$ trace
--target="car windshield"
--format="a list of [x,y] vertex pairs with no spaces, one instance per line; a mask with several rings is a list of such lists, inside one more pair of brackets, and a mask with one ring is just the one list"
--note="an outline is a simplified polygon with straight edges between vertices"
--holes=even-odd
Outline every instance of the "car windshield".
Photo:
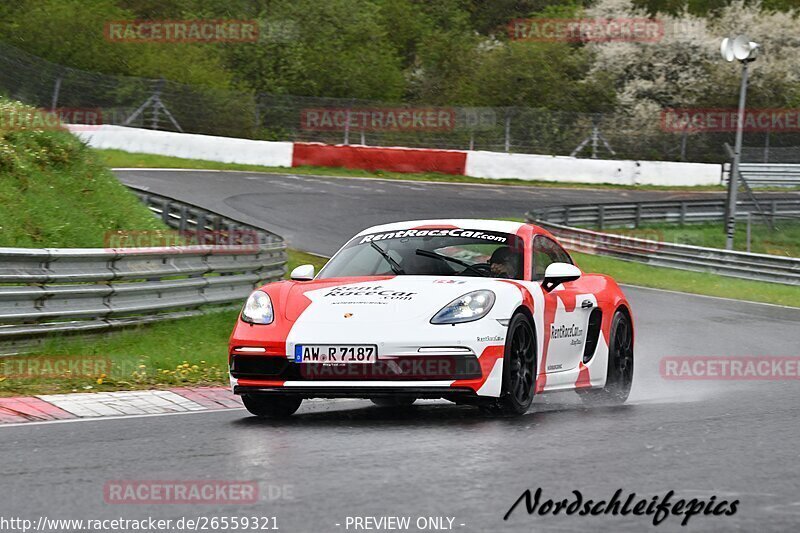
[[472,229],[426,228],[367,234],[352,239],[320,272],[318,279],[356,276],[401,275],[467,276],[518,279],[523,279],[522,257],[523,243],[521,238],[513,234]]

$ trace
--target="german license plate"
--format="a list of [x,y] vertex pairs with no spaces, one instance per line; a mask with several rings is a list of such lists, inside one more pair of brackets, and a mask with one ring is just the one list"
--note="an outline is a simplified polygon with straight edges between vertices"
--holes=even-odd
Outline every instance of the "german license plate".
[[294,354],[296,363],[347,364],[368,364],[375,363],[377,359],[377,347],[374,345],[309,345],[299,344],[295,346]]

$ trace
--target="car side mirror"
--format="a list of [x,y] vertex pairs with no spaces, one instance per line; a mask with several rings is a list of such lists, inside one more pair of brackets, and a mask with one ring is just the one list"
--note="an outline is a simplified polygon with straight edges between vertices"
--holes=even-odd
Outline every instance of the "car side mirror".
[[290,279],[297,281],[308,281],[313,279],[315,274],[315,269],[313,265],[309,264],[304,264],[306,265],[301,265],[293,269],[290,275]]
[[558,286],[565,282],[574,281],[580,278],[581,272],[579,268],[572,264],[556,262],[549,265],[546,269],[542,286],[546,292],[550,292]]

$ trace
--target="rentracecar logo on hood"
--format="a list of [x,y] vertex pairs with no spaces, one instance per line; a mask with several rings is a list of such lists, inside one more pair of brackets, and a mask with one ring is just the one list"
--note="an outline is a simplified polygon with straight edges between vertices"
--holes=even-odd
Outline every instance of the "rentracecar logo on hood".
[[329,289],[323,296],[327,298],[348,297],[369,297],[386,300],[402,300],[406,301],[413,300],[417,293],[413,292],[393,290],[380,285],[372,286],[340,286]]

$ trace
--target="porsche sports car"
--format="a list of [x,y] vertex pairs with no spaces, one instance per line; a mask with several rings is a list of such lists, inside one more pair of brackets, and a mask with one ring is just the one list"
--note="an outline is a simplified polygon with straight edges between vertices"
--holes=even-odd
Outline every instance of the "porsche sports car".
[[538,226],[516,222],[465,219],[416,221],[387,224],[366,229],[347,242],[315,276],[312,264],[293,269],[290,280],[267,284],[249,295],[230,338],[229,359],[231,387],[251,413],[261,417],[291,416],[305,398],[367,398],[382,406],[405,407],[420,398],[442,398],[458,403],[477,405],[492,413],[511,415],[526,413],[535,394],[575,389],[586,399],[625,402],[633,380],[633,324],[630,306],[618,285],[609,276],[583,273],[549,232]]

